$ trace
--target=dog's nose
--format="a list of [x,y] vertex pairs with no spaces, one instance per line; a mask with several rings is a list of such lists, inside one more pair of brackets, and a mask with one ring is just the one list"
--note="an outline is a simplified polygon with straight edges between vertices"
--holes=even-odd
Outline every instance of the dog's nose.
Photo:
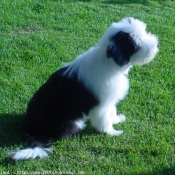
[[160,47],[160,43],[158,43],[157,45],[158,49]]

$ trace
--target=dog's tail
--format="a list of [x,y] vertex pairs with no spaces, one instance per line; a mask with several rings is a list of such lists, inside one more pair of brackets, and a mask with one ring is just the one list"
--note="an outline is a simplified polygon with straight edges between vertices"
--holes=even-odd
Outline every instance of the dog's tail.
[[43,158],[48,156],[47,152],[51,152],[52,150],[52,148],[44,148],[36,146],[37,147],[32,148],[28,148],[21,150],[17,150],[19,151],[13,152],[11,153],[12,157],[12,159],[17,160],[15,161],[30,159],[30,158],[33,159],[38,158],[36,157]]
[[48,156],[47,152],[51,152],[54,150],[49,146],[51,145],[41,143],[36,141],[37,140],[34,140],[30,135],[31,146],[28,148],[24,149],[11,152],[10,154],[12,158],[13,159],[17,161],[31,159],[40,158],[44,158]]

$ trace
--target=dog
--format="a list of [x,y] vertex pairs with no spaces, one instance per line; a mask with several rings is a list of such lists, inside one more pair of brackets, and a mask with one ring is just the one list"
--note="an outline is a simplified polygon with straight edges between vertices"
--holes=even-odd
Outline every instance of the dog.
[[127,75],[131,67],[135,65],[142,65],[148,63],[154,59],[159,49],[158,48],[159,42],[156,36],[146,31],[146,24],[139,20],[128,16],[117,23],[112,23],[105,33],[96,45],[83,54],[79,56],[73,61],[64,65],[54,73],[50,77],[46,83],[34,94],[28,105],[24,125],[24,131],[31,142],[31,147],[13,152],[12,157],[15,160],[23,160],[31,158],[43,158],[48,156],[48,152],[52,151],[52,147],[48,146],[49,141],[52,141],[67,137],[78,133],[86,127],[86,121],[90,120],[91,124],[99,131],[113,136],[117,136],[123,133],[123,131],[113,129],[113,125],[125,121],[125,116],[121,114],[118,116],[116,109],[116,104],[126,96],[129,88],[129,83]]

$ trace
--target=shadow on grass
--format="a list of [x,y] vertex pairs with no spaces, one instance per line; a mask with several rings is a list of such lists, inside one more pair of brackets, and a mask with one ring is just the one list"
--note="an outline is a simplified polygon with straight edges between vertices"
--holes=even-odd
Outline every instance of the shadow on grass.
[[150,172],[141,174],[144,175],[175,175],[175,167],[171,166],[173,167],[165,167],[159,170],[154,170]]
[[[105,1],[101,1],[98,3],[112,4],[130,4],[134,3],[137,4],[135,3],[140,4],[146,4],[149,2],[146,0],[103,0]],[[84,2],[90,2],[93,0],[79,0],[77,1]],[[69,3],[70,2],[78,2],[74,0],[67,0],[65,1]]]
[[27,141],[21,131],[22,131],[21,127],[23,122],[24,116],[24,114],[0,114],[0,148],[5,149],[6,154],[4,158],[1,159],[0,164],[2,166],[6,168],[8,168],[9,164],[11,166],[16,166],[16,162],[15,161],[11,159],[10,152],[14,150],[15,149],[11,147],[19,147],[19,145],[26,145]]
[[22,143],[23,138],[24,140],[21,130],[22,123],[24,116],[24,114],[0,114],[0,147],[8,147]]
[[[130,4],[134,3],[137,4],[135,3],[140,4],[144,4],[148,3],[148,0],[105,0],[98,3],[112,4]],[[90,2],[93,0],[78,0],[76,1],[83,2]],[[67,2],[76,2],[72,0],[71,0],[67,0]]]
[[146,0],[106,0],[104,1],[103,2],[103,3],[108,4],[130,4],[134,3],[137,4],[135,3],[140,4],[145,4],[149,2]]

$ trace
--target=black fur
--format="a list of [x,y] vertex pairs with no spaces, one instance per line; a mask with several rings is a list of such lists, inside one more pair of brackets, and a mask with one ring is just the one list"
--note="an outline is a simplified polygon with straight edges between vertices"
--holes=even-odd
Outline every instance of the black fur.
[[26,115],[24,128],[26,133],[33,137],[36,141],[46,142],[51,139],[59,139],[79,132],[79,128],[75,125],[75,121],[82,118],[82,113],[88,115],[91,108],[98,104],[98,100],[94,96],[82,83],[78,81],[77,72],[70,78],[63,75],[67,68],[68,67],[64,67],[55,72],[41,88],[35,93],[33,97],[29,103]]
[[132,38],[129,33],[126,33],[122,31],[120,32],[119,32],[111,38],[111,42],[112,42],[107,48],[107,54],[108,58],[112,57],[116,63],[120,66],[126,65],[130,61],[130,57],[135,53],[137,52],[139,48],[136,44]]

